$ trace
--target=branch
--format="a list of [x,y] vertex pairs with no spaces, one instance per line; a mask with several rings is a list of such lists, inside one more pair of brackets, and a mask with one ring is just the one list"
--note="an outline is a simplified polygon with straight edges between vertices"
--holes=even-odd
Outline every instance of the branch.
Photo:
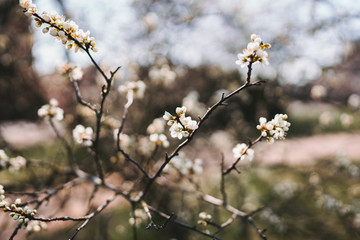
[[82,225],[76,229],[76,230],[72,236],[69,240],[73,240],[76,236],[82,229],[86,227],[86,226],[89,222],[89,221],[103,210],[115,199],[117,195],[115,194],[107,200],[106,201],[106,202],[97,208],[96,211],[95,211],[90,214],[86,216],[86,219]]
[[128,161],[134,165],[139,170],[140,170],[147,179],[150,179],[149,175],[139,163],[130,157],[130,155],[125,152],[121,147],[120,142],[120,135],[123,129],[124,128],[128,113],[129,107],[131,106],[133,98],[131,97],[132,98],[128,98],[128,102],[126,103],[124,107],[124,111],[122,117],[121,123],[117,133],[117,151],[121,153],[125,158]]
[[198,124],[198,128],[193,131],[186,140],[179,144],[177,148],[175,149],[171,155],[167,155],[166,154],[164,163],[160,166],[159,170],[156,172],[154,176],[150,178],[148,183],[145,187],[143,193],[144,191],[143,197],[146,195],[156,178],[158,178],[161,174],[166,165],[170,162],[172,158],[176,156],[180,150],[188,144],[190,143],[194,136],[198,131],[203,123],[208,119],[212,112],[214,112],[219,106],[224,105],[224,102],[232,97],[241,91],[249,87],[256,86],[260,85],[263,81],[259,81],[252,83],[250,83],[251,74],[252,68],[252,61],[248,66],[247,80],[246,81],[242,86],[225,96],[223,95],[220,100],[207,110],[207,111],[199,121]]
[[[209,195],[203,195],[200,193],[199,192],[200,197],[205,201],[214,205],[219,206],[224,206],[225,209],[230,212],[234,214],[238,217],[241,217],[247,220],[255,230],[260,237],[264,240],[267,240],[267,238],[264,233],[265,233],[266,229],[262,230],[257,226],[253,218],[250,216],[254,214],[255,213],[247,214],[246,213],[241,211],[230,205],[224,205],[224,202],[221,200]],[[228,220],[229,222],[226,226],[227,226],[234,220]],[[254,211],[256,212],[260,211],[262,208],[260,210]]]
[[71,167],[72,172],[75,173],[78,168],[78,167],[75,161],[76,161],[73,154],[72,150],[69,144],[66,140],[60,133],[56,127],[52,119],[49,120],[51,126],[55,133],[57,137],[61,142],[66,151],[69,160],[69,164]]
[[248,144],[243,154],[238,158],[236,160],[226,171],[223,171],[222,175],[226,175],[230,173],[233,170],[235,170],[239,172],[236,167],[236,166],[241,159],[241,157],[245,155],[248,149],[252,147],[255,144],[261,141],[263,137],[262,136],[261,134],[257,139],[251,142],[251,140]]
[[158,215],[182,227],[200,234],[206,237],[216,240],[221,240],[221,239],[215,236],[202,231],[196,228],[196,226],[191,226],[176,219],[175,219],[174,215],[170,215],[170,216],[150,206],[148,206],[149,209]]
[[89,103],[83,100],[82,98],[78,84],[78,82],[76,80],[72,79],[72,81],[74,88],[76,96],[78,103],[79,103],[84,106],[87,107],[94,112],[97,113],[97,111],[96,107]]

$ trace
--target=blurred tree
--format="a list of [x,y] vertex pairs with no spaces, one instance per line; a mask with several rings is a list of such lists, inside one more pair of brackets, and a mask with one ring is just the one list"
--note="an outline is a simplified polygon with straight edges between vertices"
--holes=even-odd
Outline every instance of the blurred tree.
[[17,1],[9,0],[2,0],[0,3],[0,87],[0,121],[19,119],[34,119],[37,117],[36,112],[37,108],[44,102],[43,94],[36,74],[32,67],[32,35],[29,28],[30,22],[22,13]]

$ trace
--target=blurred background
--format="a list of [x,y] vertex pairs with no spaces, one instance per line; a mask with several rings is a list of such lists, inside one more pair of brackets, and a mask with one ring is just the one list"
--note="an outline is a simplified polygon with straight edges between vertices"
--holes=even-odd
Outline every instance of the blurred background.
[[[254,218],[266,231],[270,239],[360,239],[360,148],[360,6],[356,0],[279,0],[275,1],[265,0],[248,1],[244,0],[126,0],[122,1],[106,0],[34,0],[40,10],[54,10],[74,20],[82,29],[91,31],[100,51],[93,55],[106,72],[122,66],[114,82],[114,89],[127,81],[143,80],[147,86],[144,99],[136,101],[131,109],[125,131],[139,142],[154,119],[162,116],[165,110],[172,111],[178,106],[185,105],[193,118],[200,116],[225,93],[234,90],[244,82],[247,69],[234,64],[238,55],[250,40],[250,34],[256,33],[273,46],[269,49],[270,65],[255,64],[251,80],[265,80],[265,84],[245,91],[229,101],[229,105],[215,113],[200,132],[199,137],[187,151],[188,157],[204,159],[204,172],[197,179],[204,191],[218,195],[219,176],[205,183],[200,179],[218,172],[222,152],[227,163],[234,161],[231,150],[236,144],[258,137],[256,127],[259,117],[271,118],[277,113],[287,113],[292,124],[286,141],[270,145],[264,142],[255,146],[255,160],[250,163],[242,163],[240,175],[235,174],[228,178],[228,190],[232,205],[248,212],[264,207]],[[90,101],[99,101],[102,80],[85,54],[68,51],[52,37],[35,28],[33,22],[22,13],[17,1],[0,0],[0,147],[10,155],[20,154],[28,159],[63,162],[64,155],[50,127],[37,118],[37,109],[51,98],[56,98],[65,112],[65,122],[59,126],[66,137],[71,140],[71,129],[78,123],[93,124],[88,112],[78,106],[70,83],[58,71],[68,61],[83,68],[84,76],[79,84],[84,97]],[[126,226],[129,216],[128,207],[120,204],[111,211],[99,216],[88,229],[79,235],[79,239],[120,239],[131,239]],[[51,179],[51,173],[44,171],[34,183],[35,173],[25,169],[17,173],[0,172],[1,183],[13,190],[41,189],[58,184],[61,180]],[[174,211],[186,221],[196,223],[197,218],[179,206],[185,204],[193,209],[210,211],[220,223],[227,215],[188,197],[181,201],[170,194],[157,201],[167,211]],[[108,100],[106,115],[109,129],[102,134],[104,158],[111,159],[114,149],[106,141],[112,141],[111,128],[121,116],[125,99],[114,91]],[[202,239],[198,236],[171,225],[164,233],[146,232],[143,225],[139,230],[144,240],[155,236],[160,239]],[[236,225],[219,234],[225,240],[241,236],[243,240],[259,238],[247,224],[239,220]],[[30,239],[63,239],[73,231],[57,227]],[[119,166],[115,167],[109,162],[107,168],[125,175],[123,180],[131,180],[134,176]],[[142,150],[130,149],[138,159],[148,159]],[[86,152],[76,148],[78,156],[86,156]],[[160,151],[155,160],[160,160],[164,151]],[[171,141],[173,149],[179,142]],[[1,230],[9,226],[2,224]]]

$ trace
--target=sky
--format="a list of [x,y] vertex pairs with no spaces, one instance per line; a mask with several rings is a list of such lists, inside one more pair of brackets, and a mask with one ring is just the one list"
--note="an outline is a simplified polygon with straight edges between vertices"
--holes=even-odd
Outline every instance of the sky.
[[[171,58],[174,63],[194,67],[204,64],[219,66],[226,70],[238,69],[244,71],[234,64],[237,59],[237,53],[241,52],[248,42],[252,33],[260,34],[263,40],[272,44],[273,48],[268,51],[270,55],[270,65],[265,72],[270,76],[274,76],[274,72],[278,72],[285,83],[303,84],[319,77],[321,73],[321,68],[335,65],[341,62],[344,52],[344,44],[360,38],[360,4],[355,0],[325,0],[321,1],[305,0],[301,1],[293,0],[258,0],[254,1],[240,0],[178,0],[174,6],[168,6],[158,3],[150,5],[146,1],[136,0],[64,0],[66,7],[72,18],[83,30],[89,30],[96,40],[99,50],[94,56],[98,61],[112,67],[125,66],[130,62],[135,62],[141,65],[153,64],[155,60],[154,55],[161,55]],[[34,29],[34,43],[33,52],[35,59],[35,69],[41,74],[47,74],[53,72],[57,65],[66,61],[64,47],[61,43],[55,43],[53,37],[42,34],[41,29]],[[54,10],[61,12],[55,0],[34,0],[40,10]],[[71,53],[71,58],[77,65],[86,66],[91,63],[86,55],[79,53],[75,54]],[[201,14],[192,21],[188,22],[180,21],[198,10]],[[149,33],[148,21],[152,22],[155,30]],[[327,23],[321,28],[315,30],[314,26],[320,26]],[[358,15],[352,19],[347,16]],[[333,19],[342,19],[334,22]]]

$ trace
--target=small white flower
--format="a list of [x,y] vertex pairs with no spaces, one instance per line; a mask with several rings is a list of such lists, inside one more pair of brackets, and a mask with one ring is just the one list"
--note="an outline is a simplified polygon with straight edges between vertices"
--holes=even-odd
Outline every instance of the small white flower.
[[243,161],[245,159],[249,160],[247,161],[252,161],[254,156],[254,150],[250,148],[244,143],[240,144],[237,144],[233,150],[232,149],[235,158],[237,159],[239,158]]
[[184,137],[187,138],[192,132],[198,128],[198,123],[194,120],[191,119],[191,117],[186,117],[185,115],[186,111],[186,107],[182,106],[183,107],[177,107],[176,110],[176,116],[172,116],[171,114],[166,111],[163,117],[163,118],[169,122],[166,124],[170,126],[170,131],[171,137],[181,139]]
[[169,144],[170,146],[168,139],[167,141],[167,137],[163,134],[159,134],[155,133],[149,136],[150,141],[154,143],[159,146],[163,146],[165,148],[169,147]]
[[73,137],[75,141],[76,142],[85,146],[90,146],[92,145],[92,141],[93,129],[90,127],[86,127],[86,129],[83,125],[79,124],[73,130]]
[[[151,134],[156,133],[163,133],[165,129],[165,122],[163,118],[157,118],[155,119],[154,119],[152,123],[147,127],[147,133]],[[169,120],[168,118],[167,120]]]
[[255,34],[252,34],[251,37],[252,42],[249,42],[246,48],[243,49],[243,53],[239,53],[238,56],[238,60],[236,60],[236,64],[242,66],[240,67],[244,67],[250,62],[254,63],[261,62],[267,64],[268,64],[268,54],[264,50],[271,47],[271,45],[267,43],[263,43],[261,37]]
[[16,205],[20,205],[21,203],[21,199],[19,198],[17,198],[14,203]]
[[170,173],[175,172],[172,170],[175,170],[183,175],[193,174],[197,174],[202,173],[203,170],[202,165],[203,161],[202,160],[198,158],[193,161],[188,158],[184,152],[179,152],[178,156],[175,156],[166,167],[163,171]]
[[51,120],[54,119],[59,121],[63,120],[63,115],[64,111],[60,108],[58,106],[58,102],[56,99],[52,98],[51,100],[50,98],[49,104],[43,105],[38,111],[38,116],[47,120]]
[[267,122],[266,118],[261,117],[259,120],[260,124],[258,126],[257,124],[257,129],[261,131],[261,136],[266,137],[268,142],[272,143],[276,140],[281,140],[285,139],[286,134],[291,124],[285,120],[289,117],[285,114],[276,114],[274,118],[270,121]]
[[181,106],[183,107],[177,107],[176,109],[176,113],[178,117],[183,117],[181,116],[185,115],[186,111],[187,110],[185,106]]
[[145,92],[146,86],[144,82],[140,80],[136,81],[131,81],[127,82],[123,85],[119,86],[118,90],[120,93],[124,93],[129,94],[129,92],[132,92],[134,98],[143,98]]
[[169,65],[165,64],[160,67],[161,68],[156,67],[152,67],[149,72],[149,76],[152,82],[154,82],[157,84],[162,84],[166,86],[168,86],[174,82],[176,78],[176,73],[170,69]]

